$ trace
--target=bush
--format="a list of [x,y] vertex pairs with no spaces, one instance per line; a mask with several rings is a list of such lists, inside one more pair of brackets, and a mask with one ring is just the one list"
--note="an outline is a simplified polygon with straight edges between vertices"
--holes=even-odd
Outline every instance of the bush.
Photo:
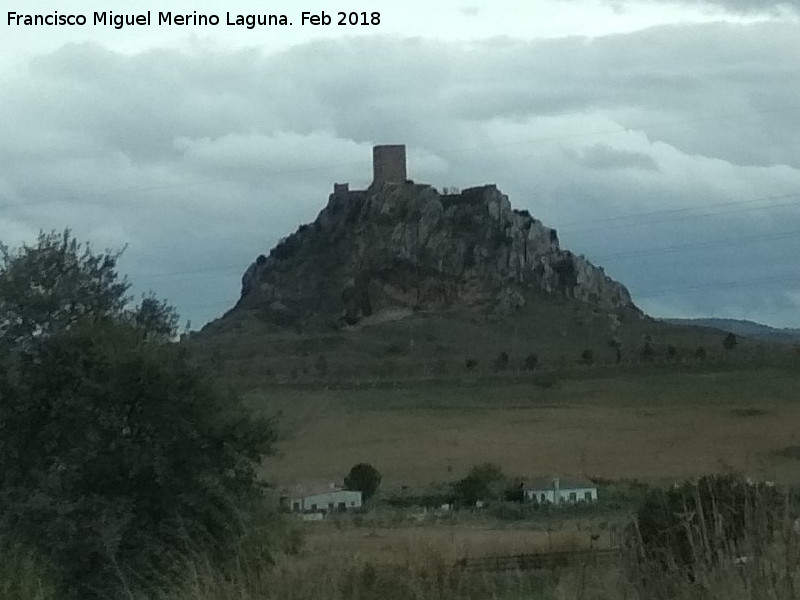
[[[646,557],[668,569],[677,567],[691,572],[697,565],[713,565],[723,556],[738,556],[745,538],[748,523],[761,518],[771,535],[773,513],[780,503],[776,489],[761,485],[751,484],[734,475],[705,476],[696,482],[688,482],[667,490],[654,489],[647,494],[637,513],[637,522],[642,548]],[[751,544],[758,540],[748,539]]]

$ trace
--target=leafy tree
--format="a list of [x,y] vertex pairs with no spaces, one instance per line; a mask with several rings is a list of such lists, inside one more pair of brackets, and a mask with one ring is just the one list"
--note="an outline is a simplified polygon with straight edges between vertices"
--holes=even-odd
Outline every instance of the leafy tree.
[[178,328],[179,318],[177,311],[164,300],[160,300],[151,294],[143,297],[140,305],[134,308],[131,315],[134,324],[149,338],[164,341],[168,341],[175,337]]
[[320,376],[324,376],[327,372],[328,368],[328,363],[324,355],[320,354],[317,358],[315,362],[315,367],[317,371]]
[[646,361],[652,361],[656,354],[655,349],[651,341],[648,338],[644,343],[641,349],[640,354],[642,359]]
[[608,346],[615,351],[615,359],[617,364],[621,363],[622,359],[622,343],[616,336],[608,340]]
[[[116,275],[116,254],[95,255],[66,232],[61,236],[42,234],[37,245],[13,253],[4,250],[0,274],[0,322],[3,328],[0,358],[0,537],[38,550],[52,562],[60,580],[60,598],[116,597],[119,586],[143,587],[176,565],[174,559],[190,550],[216,552],[224,556],[248,526],[245,507],[260,500],[262,487],[255,474],[262,457],[271,453],[275,437],[271,421],[251,419],[236,397],[219,394],[207,371],[191,362],[183,347],[166,341],[174,336],[175,313],[168,305],[149,296],[133,309],[126,309],[124,295],[128,285]],[[32,275],[25,283],[19,280],[21,272]]]
[[592,349],[584,349],[581,354],[579,363],[587,365],[592,365],[594,361],[594,354]]
[[526,356],[525,362],[525,366],[526,370],[531,371],[535,370],[538,365],[539,361],[538,354],[532,353]]
[[467,372],[474,372],[477,368],[478,364],[477,360],[476,360],[472,358],[467,358],[465,361],[465,368]]
[[344,480],[346,489],[351,490],[361,491],[365,501],[372,497],[378,490],[382,477],[379,471],[374,467],[367,463],[360,463],[353,466]]
[[474,505],[476,501],[481,500],[497,499],[501,497],[505,489],[506,478],[499,466],[493,463],[484,463],[472,467],[466,477],[456,482],[454,486],[454,491],[466,505]]
[[503,371],[507,369],[510,359],[508,353],[504,351],[501,351],[496,358],[494,362],[494,366],[496,371]]
[[733,333],[728,333],[723,340],[723,346],[725,350],[730,351],[735,349],[738,344],[738,340],[737,336]]
[[126,294],[130,284],[118,275],[115,267],[122,251],[95,254],[89,245],[79,243],[68,229],[61,233],[53,232],[41,233],[33,246],[25,245],[14,251],[0,244],[0,340],[8,346],[19,346],[28,343],[34,338],[41,338],[70,328],[82,319],[94,321],[121,315],[127,302]]
[[695,350],[694,355],[698,360],[705,360],[707,356],[707,352],[705,348],[702,346],[700,346]]
[[669,345],[667,348],[667,355],[669,359],[674,360],[677,356],[677,348],[673,345]]

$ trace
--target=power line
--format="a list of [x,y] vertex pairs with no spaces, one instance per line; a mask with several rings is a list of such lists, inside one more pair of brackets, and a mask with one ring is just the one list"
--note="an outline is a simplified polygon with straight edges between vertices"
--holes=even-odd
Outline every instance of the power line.
[[[800,205],[800,199],[788,202],[781,202],[764,206],[752,206],[721,211],[683,215],[670,218],[658,219],[632,223],[624,223],[602,227],[596,227],[574,230],[566,229],[570,233],[581,233],[642,226],[640,225],[656,224],[697,219],[758,210],[765,210]],[[800,192],[776,196],[770,196],[752,200],[737,202],[725,203],[718,205],[713,205],[675,209],[675,212],[685,212],[728,204],[741,204],[763,202],[768,200],[800,196]],[[632,218],[636,215],[630,215],[620,218],[620,220]],[[658,210],[653,212],[644,214],[657,214]]]
[[658,248],[644,249],[601,255],[598,257],[593,257],[593,261],[599,262],[609,259],[619,259],[644,257],[661,254],[677,252],[701,248],[718,247],[723,247],[729,245],[741,245],[766,241],[771,241],[795,238],[800,236],[800,230],[775,234],[724,239],[713,241],[669,246]]
[[[596,219],[589,219],[564,223],[559,226],[561,230],[577,225],[592,224],[614,222],[622,220],[634,219],[659,215],[679,214],[696,210],[732,206],[736,206],[759,203],[774,200],[780,200],[800,196],[800,192],[790,192],[783,194],[763,196],[745,200],[734,200],[717,203],[682,207],[640,212]],[[725,214],[723,213],[713,213],[716,214]]]

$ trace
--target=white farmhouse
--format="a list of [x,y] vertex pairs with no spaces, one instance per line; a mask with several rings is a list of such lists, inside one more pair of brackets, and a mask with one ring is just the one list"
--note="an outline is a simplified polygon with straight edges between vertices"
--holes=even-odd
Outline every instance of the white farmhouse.
[[534,503],[559,505],[560,504],[597,501],[597,488],[595,484],[586,480],[553,477],[530,480],[523,485],[524,500]]
[[331,484],[327,486],[297,486],[293,488],[285,489],[281,495],[281,505],[293,513],[318,513],[329,514],[335,512],[343,512],[360,508],[362,504],[362,492],[342,489]]

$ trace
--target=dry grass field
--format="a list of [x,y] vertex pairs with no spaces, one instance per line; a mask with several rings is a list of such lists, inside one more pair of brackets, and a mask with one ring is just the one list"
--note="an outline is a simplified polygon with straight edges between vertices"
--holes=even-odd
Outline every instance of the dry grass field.
[[500,464],[507,474],[526,476],[556,474],[671,481],[732,468],[758,478],[789,482],[800,481],[800,371],[789,369],[754,369],[686,373],[659,371],[613,376],[602,372],[560,381],[548,389],[516,379],[469,380],[385,389],[334,390],[278,386],[250,393],[250,402],[268,414],[278,414],[283,439],[279,446],[279,455],[266,463],[264,472],[272,481],[340,480],[353,464],[362,461],[373,463],[383,474],[384,489],[414,488],[456,480],[473,464],[490,461]]
[[305,544],[303,555],[307,557],[341,555],[372,560],[378,563],[411,563],[421,554],[436,555],[451,563],[463,558],[581,550],[609,547],[608,529],[601,529],[599,520],[555,520],[535,526],[529,523],[511,525],[489,520],[482,523],[457,522],[450,524],[444,523],[399,527],[337,527],[329,522],[309,524],[305,529]]

